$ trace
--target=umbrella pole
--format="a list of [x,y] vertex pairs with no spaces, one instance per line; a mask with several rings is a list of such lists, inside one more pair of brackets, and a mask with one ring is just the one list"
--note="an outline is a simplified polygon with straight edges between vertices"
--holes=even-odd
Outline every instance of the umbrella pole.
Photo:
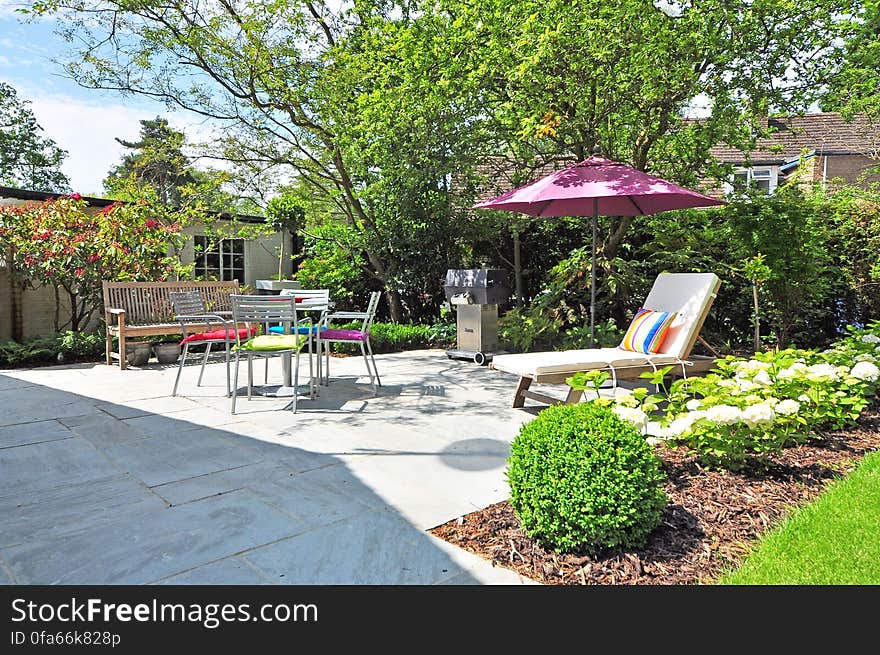
[[591,293],[590,316],[590,348],[594,348],[595,309],[596,311],[596,253],[597,231],[598,199],[594,199],[594,212],[592,218],[592,252],[591,275]]

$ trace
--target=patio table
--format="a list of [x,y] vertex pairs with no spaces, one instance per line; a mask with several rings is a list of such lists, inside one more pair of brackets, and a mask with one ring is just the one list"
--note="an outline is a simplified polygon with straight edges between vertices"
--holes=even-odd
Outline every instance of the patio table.
[[[283,381],[281,385],[264,388],[263,396],[282,397],[290,397],[294,395],[295,391],[293,383],[292,354],[286,353],[281,356]],[[318,312],[323,313],[333,306],[333,302],[316,301],[309,299],[305,299],[301,302],[295,302],[296,311]],[[319,357],[316,373],[319,379],[321,363]],[[289,329],[290,325],[285,325],[285,329]],[[320,313],[317,319],[320,320]]]

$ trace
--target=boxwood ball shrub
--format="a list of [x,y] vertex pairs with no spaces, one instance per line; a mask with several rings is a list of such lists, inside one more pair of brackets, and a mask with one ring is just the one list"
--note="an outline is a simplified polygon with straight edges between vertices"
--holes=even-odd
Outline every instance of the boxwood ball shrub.
[[661,486],[664,478],[660,462],[652,448],[633,426],[612,413],[610,408],[591,403],[551,406],[524,425],[512,444],[507,476],[511,492],[510,502],[526,533],[541,544],[559,552],[597,552],[604,548],[642,546],[661,520],[666,498]]

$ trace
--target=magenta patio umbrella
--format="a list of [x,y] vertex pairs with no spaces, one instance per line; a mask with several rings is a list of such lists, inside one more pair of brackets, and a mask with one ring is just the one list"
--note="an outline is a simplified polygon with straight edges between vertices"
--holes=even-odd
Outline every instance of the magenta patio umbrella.
[[514,211],[536,217],[586,216],[592,217],[592,255],[590,323],[590,348],[594,343],[597,216],[628,216],[647,215],[677,209],[723,205],[726,203],[637,170],[625,164],[613,161],[598,155],[593,155],[584,161],[550,174],[536,181],[477,204],[472,208]]

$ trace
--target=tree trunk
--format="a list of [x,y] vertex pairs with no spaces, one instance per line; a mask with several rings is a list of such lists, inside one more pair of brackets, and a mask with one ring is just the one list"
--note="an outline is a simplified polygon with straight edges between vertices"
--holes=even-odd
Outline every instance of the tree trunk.
[[385,293],[389,308],[390,317],[393,323],[403,323],[403,307],[399,292],[395,289],[391,289],[386,286]]
[[60,332],[60,299],[59,288],[56,283],[53,287],[55,303],[53,320],[53,324],[54,332]]
[[754,310],[754,351],[757,353],[760,349],[760,329],[759,306],[757,286],[754,282],[752,286]]
[[80,326],[80,313],[77,301],[77,294],[71,290],[67,290],[71,309],[70,327],[73,332],[79,332]]

